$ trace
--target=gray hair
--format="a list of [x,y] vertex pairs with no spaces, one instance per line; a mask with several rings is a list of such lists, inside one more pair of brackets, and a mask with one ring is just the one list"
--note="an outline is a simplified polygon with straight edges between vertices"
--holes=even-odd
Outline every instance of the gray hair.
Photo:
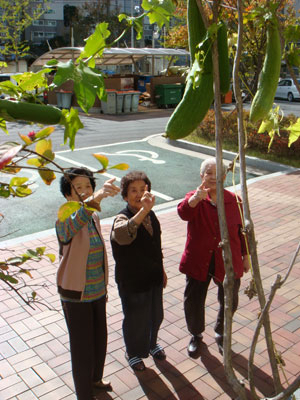
[[[205,159],[201,164],[200,169],[200,175],[203,176],[205,172],[208,167],[208,166],[212,165],[216,165],[216,158],[207,158],[209,159]],[[222,164],[223,170],[223,174],[226,175],[227,171],[226,165]]]

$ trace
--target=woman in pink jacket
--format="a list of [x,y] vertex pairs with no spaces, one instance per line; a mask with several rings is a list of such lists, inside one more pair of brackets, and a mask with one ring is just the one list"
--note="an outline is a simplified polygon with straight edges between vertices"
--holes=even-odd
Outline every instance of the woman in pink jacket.
[[[218,246],[221,241],[217,209],[216,170],[216,161],[213,157],[203,162],[200,169],[201,184],[197,189],[186,194],[185,198],[178,206],[178,213],[180,218],[188,222],[187,231],[187,238],[180,264],[180,271],[186,275],[186,285],[184,295],[184,308],[187,327],[192,336],[188,348],[188,354],[192,357],[198,357],[201,342],[205,328],[205,302],[208,288],[212,277],[218,288],[218,294],[219,310],[214,330],[217,344],[221,353],[223,349],[224,315],[224,295],[223,282],[225,273],[221,247]],[[224,204],[232,255],[232,259],[235,276],[233,295],[233,313],[238,308],[238,292],[242,275],[249,270],[249,266],[244,235],[242,233],[242,222],[235,194],[224,189]],[[226,171],[224,167],[224,181],[226,176]]]
[[100,210],[100,201],[109,196],[114,196],[121,190],[113,184],[114,179],[106,181],[101,189],[95,192],[95,179],[91,171],[84,168],[73,168],[66,171],[60,182],[61,192],[68,201],[82,201],[93,209],[87,208],[82,205],[77,211],[63,221],[56,220],[56,230],[60,248],[60,263],[57,275],[57,283],[66,322],[69,333],[73,380],[78,400],[94,400],[93,392],[98,389],[108,391],[112,390],[110,382],[103,380],[103,373],[107,344],[106,305],[108,274],[107,258],[104,241],[101,232],[99,216],[92,209]]

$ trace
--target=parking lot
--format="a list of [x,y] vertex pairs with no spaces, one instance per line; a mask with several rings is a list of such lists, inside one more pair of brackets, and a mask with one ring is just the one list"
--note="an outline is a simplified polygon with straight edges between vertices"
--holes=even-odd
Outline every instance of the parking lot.
[[[128,163],[131,170],[144,170],[152,181],[152,190],[156,197],[156,206],[161,208],[170,206],[177,203],[179,199],[183,198],[186,192],[195,188],[199,185],[199,169],[201,162],[208,155],[190,151],[181,151],[165,144],[165,140],[159,135],[152,135],[144,139],[121,142],[108,145],[83,147],[74,151],[66,150],[56,153],[55,161],[62,167],[84,166],[94,171],[101,169],[101,165],[91,154],[99,153],[107,156],[111,166],[120,163]],[[59,206],[65,201],[59,190],[59,173],[50,186],[44,184],[35,170],[28,170],[21,174],[29,177],[35,194],[23,199],[18,198],[2,201],[1,212],[6,216],[0,227],[7,235],[6,240],[33,233],[47,230],[53,228]],[[112,199],[105,199],[102,204],[101,218],[108,218],[117,214],[123,207],[123,201],[120,195]],[[114,176],[118,183],[126,171],[111,169],[106,173],[97,175],[97,187],[101,187],[106,180]],[[231,172],[227,177],[226,186],[232,186],[232,177]],[[256,176],[255,174],[249,174],[249,178]],[[14,212],[9,211],[13,208]]]

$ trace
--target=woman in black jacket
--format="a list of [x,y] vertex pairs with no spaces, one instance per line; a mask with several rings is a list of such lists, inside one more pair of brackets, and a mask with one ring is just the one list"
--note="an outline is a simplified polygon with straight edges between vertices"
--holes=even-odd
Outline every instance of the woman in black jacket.
[[152,210],[155,202],[155,196],[150,193],[151,187],[151,182],[145,173],[138,171],[132,171],[121,179],[121,195],[128,205],[116,216],[111,233],[111,242],[113,254],[116,264],[115,275],[124,314],[123,327],[123,332],[126,349],[126,357],[131,367],[136,371],[142,371],[146,368],[142,358],[148,357],[149,353],[156,359],[163,361],[166,357],[164,350],[157,342],[158,331],[163,319],[163,306],[162,293],[167,281],[163,266],[161,244],[161,233],[159,221]]

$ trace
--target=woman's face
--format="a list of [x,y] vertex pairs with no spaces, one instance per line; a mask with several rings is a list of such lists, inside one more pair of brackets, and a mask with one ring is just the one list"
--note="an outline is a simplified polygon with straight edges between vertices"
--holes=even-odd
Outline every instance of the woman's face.
[[207,190],[208,189],[216,190],[216,165],[214,164],[208,164],[203,175],[201,175],[202,181],[202,182]]
[[79,199],[74,189],[75,186],[76,191],[82,196],[83,200],[85,200],[93,194],[93,190],[89,177],[79,176],[72,180],[71,193],[71,195],[67,195],[66,197],[68,201],[79,201]]
[[129,205],[135,209],[139,210],[142,206],[141,199],[146,189],[146,183],[142,180],[137,180],[130,183],[127,190],[127,197],[123,198],[128,202]]
[[[214,191],[216,191],[216,165],[214,164],[208,164],[203,175],[201,175],[202,183],[204,183],[205,188]],[[226,177],[226,175],[225,174],[224,177],[224,181]]]

